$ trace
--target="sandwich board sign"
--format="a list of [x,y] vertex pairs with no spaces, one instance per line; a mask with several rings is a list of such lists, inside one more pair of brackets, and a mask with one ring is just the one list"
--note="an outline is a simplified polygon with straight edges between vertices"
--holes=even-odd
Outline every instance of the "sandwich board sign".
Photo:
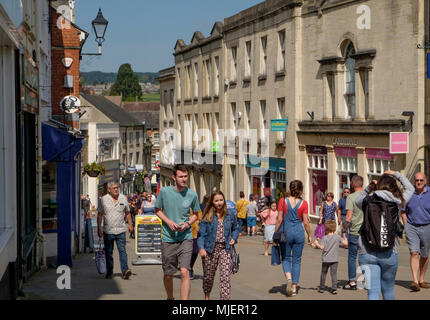
[[[162,221],[155,215],[137,215],[135,222],[135,237],[136,253],[138,257],[137,261],[133,261],[133,265],[141,265],[158,264],[162,264],[160,259],[161,255],[161,245],[162,235],[161,237]],[[148,257],[148,255],[154,255],[158,257],[156,258]]]

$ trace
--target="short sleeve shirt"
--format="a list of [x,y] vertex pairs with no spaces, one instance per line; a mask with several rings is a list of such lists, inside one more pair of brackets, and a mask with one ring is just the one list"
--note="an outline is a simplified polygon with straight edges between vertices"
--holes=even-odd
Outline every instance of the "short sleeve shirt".
[[339,201],[338,205],[338,209],[341,211],[341,215],[346,215],[347,211],[346,213],[346,198],[342,197]]
[[275,225],[277,221],[278,211],[273,211],[270,209],[266,209],[260,214],[264,221],[264,224],[267,225]]
[[362,225],[363,221],[363,212],[356,204],[356,200],[360,194],[362,192],[354,192],[348,196],[346,204],[346,210],[350,210],[354,212],[353,213],[351,223],[349,227],[349,234],[354,235],[358,236],[359,235],[359,231]]
[[246,208],[247,216],[250,217],[256,217],[257,209],[257,205],[254,203],[249,203]]
[[[188,221],[190,216],[190,209],[197,214],[200,210],[199,200],[196,192],[186,187],[182,192],[175,191],[174,186],[169,186],[161,189],[155,205],[156,209],[161,209],[168,218],[177,224],[183,223]],[[162,227],[162,242],[180,242],[184,240],[192,239],[192,230],[189,228],[183,232],[172,231],[163,220]]]
[[322,262],[327,263],[339,262],[338,261],[338,257],[339,245],[342,241],[342,238],[338,235],[334,234],[332,235],[326,235],[321,239],[320,244],[324,247],[322,255]]
[[425,191],[420,195],[416,192],[415,192],[412,197],[407,204],[406,208],[407,218],[407,223],[414,225],[425,225],[430,224],[430,188],[427,186]]
[[115,203],[113,198],[108,194],[100,198],[98,212],[103,213],[104,223],[104,233],[109,234],[113,234],[117,235],[121,233],[126,232],[128,228],[125,219],[125,213],[130,211],[130,208],[127,199],[124,195],[119,194],[117,203]]
[[237,218],[243,219],[246,218],[247,214],[246,212],[246,208],[249,202],[244,199],[240,199],[242,200],[237,201],[236,206],[237,212]]
[[[303,221],[303,214],[308,214],[308,204],[304,199],[301,205],[298,210],[298,213],[300,221]],[[284,204],[284,202],[286,206],[286,200],[285,198],[281,198],[278,204],[278,211],[280,211],[284,212]],[[284,214],[286,214],[287,208],[285,208],[286,209]]]

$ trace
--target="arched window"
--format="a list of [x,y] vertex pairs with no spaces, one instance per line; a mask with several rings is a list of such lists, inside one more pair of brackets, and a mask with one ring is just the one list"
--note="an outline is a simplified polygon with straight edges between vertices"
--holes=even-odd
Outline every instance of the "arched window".
[[349,119],[354,119],[356,114],[355,91],[355,72],[356,60],[352,57],[355,53],[354,45],[350,43],[347,48],[345,52],[345,91],[344,93],[346,109],[346,117]]

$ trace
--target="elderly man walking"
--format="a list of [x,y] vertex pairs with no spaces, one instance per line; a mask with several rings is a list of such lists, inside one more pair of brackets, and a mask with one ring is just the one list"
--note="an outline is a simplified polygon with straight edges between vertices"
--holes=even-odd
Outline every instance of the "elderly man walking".
[[[128,266],[126,248],[126,236],[127,228],[131,234],[133,231],[133,226],[127,199],[124,195],[119,193],[118,182],[110,182],[108,185],[108,194],[102,197],[99,202],[98,215],[97,221],[98,227],[98,234],[100,238],[104,237],[104,242],[106,254],[106,266],[107,268],[106,279],[111,279],[113,274],[113,250],[114,242],[116,242],[119,254],[123,279],[129,279],[132,273]],[[102,217],[104,221],[103,231],[101,227]],[[128,229],[127,227],[126,220],[128,224]]]
[[[430,188],[426,185],[427,179],[424,173],[420,172],[415,174],[415,192],[406,206],[406,212],[402,212],[402,217],[405,228],[405,232],[411,256],[410,257],[410,265],[413,278],[413,282],[410,287],[412,291],[420,291],[420,288],[428,288],[429,286],[424,280],[425,275],[429,260],[428,257],[430,249]],[[419,280],[418,277],[418,271],[419,273]]]

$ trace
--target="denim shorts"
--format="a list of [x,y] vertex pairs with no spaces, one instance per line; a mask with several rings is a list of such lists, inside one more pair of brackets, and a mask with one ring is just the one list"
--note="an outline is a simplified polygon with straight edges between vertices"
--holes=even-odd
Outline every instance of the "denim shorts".
[[416,252],[420,253],[420,256],[424,258],[428,257],[430,249],[430,224],[426,225],[418,226],[411,225],[413,224],[406,223],[405,228],[405,232],[408,245],[410,252]]
[[256,217],[247,217],[247,227],[255,227],[256,225]]

